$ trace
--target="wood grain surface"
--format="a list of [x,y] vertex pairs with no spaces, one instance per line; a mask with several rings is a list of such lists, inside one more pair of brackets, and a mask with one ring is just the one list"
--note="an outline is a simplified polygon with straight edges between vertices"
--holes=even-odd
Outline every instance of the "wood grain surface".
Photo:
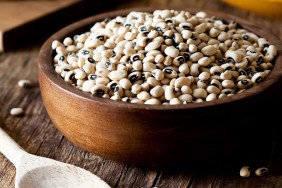
[[[159,169],[141,168],[126,164],[108,160],[90,153],[76,146],[67,140],[53,125],[43,105],[38,85],[37,70],[37,57],[39,50],[45,39],[43,37],[42,40],[31,43],[23,48],[16,50],[0,54],[0,126],[21,146],[28,152],[36,155],[50,158],[79,166],[92,172],[104,179],[107,183],[113,187],[131,188],[150,188],[154,187],[163,188],[210,187],[240,187],[277,188],[282,187],[282,128],[281,124],[282,98],[282,88],[278,93],[274,93],[270,100],[268,109],[263,108],[260,110],[267,112],[265,117],[257,117],[260,123],[268,125],[272,124],[277,128],[275,134],[266,136],[272,136],[272,142],[261,146],[255,149],[251,148],[249,152],[243,153],[240,155],[245,156],[245,160],[234,162],[225,161],[213,162],[206,164],[196,164],[189,166],[184,166],[180,169]],[[208,9],[216,11],[220,11],[236,15],[241,17],[263,27],[268,31],[282,40],[282,20],[274,20],[256,15],[246,11],[237,9],[225,4],[218,0],[176,0],[172,1],[168,0],[141,0],[139,1],[123,1],[110,9],[116,9],[137,7],[144,6],[170,6],[181,7],[185,6]],[[0,153],[0,188],[13,188],[16,170],[10,161],[9,161]],[[259,166],[265,166],[269,168],[269,172],[266,176],[258,177],[253,174],[248,178],[243,178],[239,176],[240,167],[244,165],[250,165],[254,171]],[[30,79],[35,84],[30,88],[22,88],[18,87],[17,82],[21,79]],[[22,107],[25,111],[25,115],[17,117],[10,115],[10,109],[14,107]],[[264,137],[258,137],[258,141],[264,140]]]

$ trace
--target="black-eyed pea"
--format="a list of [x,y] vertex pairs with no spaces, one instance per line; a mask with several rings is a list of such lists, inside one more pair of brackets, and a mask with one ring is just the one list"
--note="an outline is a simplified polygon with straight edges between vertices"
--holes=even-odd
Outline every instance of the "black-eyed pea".
[[133,84],[131,88],[131,91],[133,94],[137,94],[141,92],[142,88],[140,84]]
[[199,71],[200,65],[195,63],[196,64],[192,64],[190,68],[190,75],[194,76],[198,76],[200,72]]
[[176,70],[175,70],[171,67],[167,67],[163,69],[163,70],[165,77],[170,79],[175,78],[177,77],[177,73]]
[[208,82],[203,80],[198,80],[196,84],[197,86],[197,88],[202,88],[206,89],[208,85]]
[[228,50],[225,52],[225,56],[230,62],[235,63],[240,62],[242,58],[242,54],[241,52],[237,50],[237,51],[232,50]]
[[243,69],[248,66],[248,60],[245,58],[243,58],[240,62],[236,63],[235,62],[235,67],[238,69]]
[[232,77],[232,78],[236,80],[239,76],[239,72],[237,71],[231,71]]
[[117,85],[116,85],[113,92],[114,92],[114,95],[116,95],[120,97],[120,98],[123,97],[124,91],[124,90],[119,84]]
[[154,87],[150,90],[150,94],[154,97],[157,98],[163,95],[164,91],[163,87],[159,85],[158,85]]
[[222,89],[221,92],[222,93],[226,94],[228,96],[230,94],[235,94],[236,93],[234,89],[224,88],[226,89]]
[[63,76],[65,81],[71,83],[73,83],[75,80],[75,72],[72,70],[68,71],[67,70],[65,76]]
[[212,66],[210,69],[210,74],[213,75],[219,75],[225,70],[220,66]]
[[185,58],[182,56],[178,56],[172,60],[172,64],[173,66],[177,66],[177,67],[184,63],[185,62]]
[[210,81],[210,85],[211,85],[215,86],[221,90],[222,89],[222,85],[221,82],[217,79],[213,79]]
[[169,85],[175,87],[175,84],[176,78],[174,78],[170,80]]
[[108,87],[103,84],[98,84],[96,83],[95,85],[90,88],[90,92],[93,94],[102,95],[106,94],[108,91]]
[[131,83],[137,82],[136,81],[141,79],[142,73],[139,71],[135,71],[131,73],[130,73],[127,78],[131,81]]
[[[197,38],[192,36],[191,38],[187,39],[186,43],[189,45],[191,44],[195,44],[196,46],[200,44],[201,42],[201,40]],[[193,35],[195,34],[194,32]]]
[[257,84],[261,82],[265,79],[266,75],[264,72],[257,72],[252,76],[251,81],[254,83],[252,84]]
[[225,63],[219,66],[222,68],[223,68],[224,71],[232,71],[236,70],[236,68],[234,64],[232,63]]
[[130,97],[122,97],[121,100],[123,102],[130,102],[131,101]]
[[197,99],[199,98],[204,99],[207,97],[207,93],[206,89],[202,88],[197,88],[193,90],[192,96]]
[[253,84],[253,82],[249,79],[242,79],[237,82],[237,87],[240,89],[246,89],[250,88]]
[[261,167],[255,170],[255,174],[258,176],[263,176],[267,174],[268,172],[268,168],[264,167]]
[[174,41],[174,42],[178,44],[183,42],[183,39],[181,34],[177,32],[175,33],[174,33],[172,37]]
[[275,46],[274,45],[270,45],[267,49],[266,54],[264,55],[269,55],[273,57],[275,57],[277,54],[277,50]]
[[136,53],[136,52],[137,51],[132,48],[125,48],[123,51],[124,54],[128,56],[130,56]]

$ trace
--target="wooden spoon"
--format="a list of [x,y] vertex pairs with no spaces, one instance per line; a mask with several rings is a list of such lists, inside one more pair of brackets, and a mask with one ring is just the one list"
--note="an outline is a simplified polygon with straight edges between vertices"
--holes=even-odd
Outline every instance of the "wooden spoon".
[[55,160],[34,155],[27,152],[22,148],[0,128],[0,151],[13,163],[16,168],[15,188],[28,188],[32,187],[41,188],[103,188],[110,188],[110,186],[99,177],[86,170],[82,168]]

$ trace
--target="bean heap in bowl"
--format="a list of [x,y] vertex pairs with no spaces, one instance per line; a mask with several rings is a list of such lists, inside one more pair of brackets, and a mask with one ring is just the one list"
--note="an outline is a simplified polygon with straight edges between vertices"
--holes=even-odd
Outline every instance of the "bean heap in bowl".
[[55,70],[63,79],[84,92],[118,101],[142,104],[167,104],[172,105],[215,100],[242,92],[262,82],[269,74],[274,66],[273,61],[277,54],[276,47],[263,38],[241,27],[234,21],[228,22],[215,17],[210,17],[204,12],[199,12],[192,14],[186,11],[168,10],[156,10],[152,13],[132,11],[125,16],[119,16],[94,23],[92,27],[84,33],[66,37],[63,41],[53,40],[52,49],[56,52],[53,61]]

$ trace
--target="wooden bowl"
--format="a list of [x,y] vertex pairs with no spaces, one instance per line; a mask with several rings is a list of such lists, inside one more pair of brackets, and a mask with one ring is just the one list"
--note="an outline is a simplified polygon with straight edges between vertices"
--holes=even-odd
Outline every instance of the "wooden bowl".
[[[203,10],[211,16],[216,16],[230,20],[234,20],[244,28],[265,38],[272,44],[276,45],[279,55],[276,59],[275,66],[271,73],[264,81],[242,93],[209,102],[193,103],[186,105],[149,105],[125,103],[102,98],[82,91],[65,82],[55,71],[53,67],[53,59],[54,53],[51,47],[52,40],[62,40],[64,37],[82,33],[90,28],[95,22],[100,21],[107,17],[113,17],[125,15],[134,9],[122,10],[104,13],[90,17],[74,23],[53,34],[43,45],[38,55],[38,75],[42,99],[49,116],[56,127],[65,137],[75,144],[88,151],[111,160],[142,166],[158,167],[163,166],[176,166],[196,161],[215,160],[220,160],[235,156],[242,156],[243,150],[261,144],[259,138],[266,135],[271,126],[259,125],[267,113],[263,108],[268,108],[268,102],[278,87],[282,76],[282,69],[281,42],[274,36],[260,28],[242,19],[229,15]],[[141,8],[133,10],[152,12],[154,8]],[[200,11],[195,9],[183,9],[193,13]],[[267,139],[263,139],[264,144]]]

